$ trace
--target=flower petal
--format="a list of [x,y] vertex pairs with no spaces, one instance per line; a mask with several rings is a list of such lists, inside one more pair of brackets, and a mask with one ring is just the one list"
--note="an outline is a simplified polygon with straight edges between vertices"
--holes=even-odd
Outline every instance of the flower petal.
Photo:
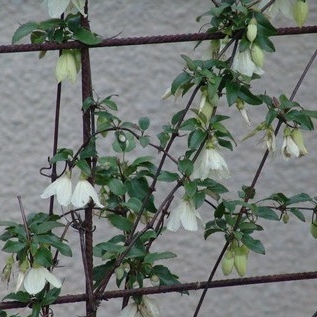
[[119,317],[136,317],[137,313],[137,307],[136,303],[130,303],[132,304],[128,304],[120,313]]
[[24,289],[25,287],[26,292],[32,295],[36,294],[43,290],[45,286],[46,282],[45,275],[43,274],[43,270],[40,269],[42,268],[30,268],[25,275],[23,283]]
[[47,1],[48,11],[49,15],[53,18],[59,18],[66,9],[69,4],[71,0],[49,0]]
[[43,270],[43,274],[44,274],[46,280],[53,286],[57,288],[61,288],[62,284],[61,280],[51,273],[48,269],[44,268],[40,268]]

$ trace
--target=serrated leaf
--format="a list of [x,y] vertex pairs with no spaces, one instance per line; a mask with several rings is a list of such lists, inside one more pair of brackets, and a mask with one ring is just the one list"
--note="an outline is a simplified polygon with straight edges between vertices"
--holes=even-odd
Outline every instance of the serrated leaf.
[[12,38],[12,44],[14,44],[24,37],[32,33],[32,31],[33,31],[38,28],[38,23],[30,21],[20,26],[15,32]]
[[261,254],[265,254],[265,249],[261,241],[259,240],[253,239],[250,235],[244,234],[241,240],[243,244],[248,247],[248,248],[254,252]]

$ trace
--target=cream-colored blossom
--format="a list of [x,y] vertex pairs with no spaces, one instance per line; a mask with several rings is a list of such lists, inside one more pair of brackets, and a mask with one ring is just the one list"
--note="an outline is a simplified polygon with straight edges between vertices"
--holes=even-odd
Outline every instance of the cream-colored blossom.
[[226,162],[222,156],[221,156],[216,147],[213,143],[213,141],[209,141],[206,146],[199,154],[195,162],[194,161],[193,171],[191,175],[193,179],[197,178],[201,179],[212,178],[218,179],[227,178],[230,176],[229,170]]
[[192,231],[198,231],[198,227],[197,218],[200,219],[202,218],[196,209],[193,201],[188,199],[182,199],[181,203],[175,208],[176,209],[171,210],[168,220],[169,220],[167,224],[167,229],[174,232],[178,230],[182,224],[185,230]]
[[98,195],[96,191],[92,185],[85,179],[80,179],[77,183],[74,190],[71,200],[72,205],[77,208],[82,208],[86,206],[90,200],[91,199],[93,200],[97,207],[102,208],[104,207],[100,202]]
[[86,16],[84,11],[85,5],[85,0],[44,0],[43,4],[47,7],[48,11],[50,17],[55,18],[59,18],[64,12],[66,15],[70,13],[75,14],[79,11],[82,15]]
[[58,178],[46,188],[40,197],[44,199],[51,197],[51,196],[56,195],[57,200],[59,204],[63,206],[67,206],[70,204],[72,195],[72,185],[69,173],[65,173],[60,177]]
[[66,79],[70,80],[72,83],[76,83],[77,73],[78,73],[80,68],[78,64],[78,56],[77,50],[63,50],[61,55],[59,57],[57,62],[55,71],[57,82],[60,82]]
[[50,272],[47,268],[41,266],[39,267],[33,267],[28,270],[25,274],[23,282],[24,289],[25,289],[28,294],[34,295],[38,293],[43,290],[47,282],[51,284],[53,286],[59,289],[62,285],[61,281]]
[[299,156],[300,158],[300,150],[298,146],[294,141],[292,135],[291,129],[288,127],[287,127],[284,129],[283,136],[284,134],[282,148],[281,150],[283,158],[286,160],[293,156],[298,158]]
[[247,112],[246,106],[244,101],[240,99],[238,99],[236,103],[236,106],[239,111],[246,122],[250,127],[251,123]]
[[[291,19],[293,18],[292,9],[292,1],[290,0],[275,0],[275,2],[270,5],[265,11],[264,13],[268,15],[271,19],[275,18],[278,13],[280,13],[284,15],[286,17]],[[262,8],[267,5],[270,1],[271,0],[262,0],[260,4],[260,8]]]
[[119,316],[120,317],[159,317],[159,313],[158,304],[156,300],[145,295],[143,295],[141,299],[141,301],[139,305],[135,302],[128,304],[121,312]]
[[242,52],[237,52],[234,57],[232,65],[232,70],[236,71],[243,75],[250,77],[255,73],[256,74],[261,75],[264,73],[262,69],[255,64],[252,59],[250,49],[248,49]]
[[270,125],[270,127],[265,129],[265,134],[263,138],[263,140],[264,144],[268,151],[272,153],[276,151],[276,140],[273,128]]

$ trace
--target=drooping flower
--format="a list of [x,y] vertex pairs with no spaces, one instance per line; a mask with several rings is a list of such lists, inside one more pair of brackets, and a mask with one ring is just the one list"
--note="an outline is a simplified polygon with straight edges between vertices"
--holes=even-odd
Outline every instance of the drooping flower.
[[298,128],[294,128],[291,133],[292,138],[294,142],[295,142],[299,149],[300,153],[299,157],[303,156],[307,154],[308,154],[308,152],[305,146],[303,136],[301,130]]
[[48,9],[49,16],[53,18],[59,18],[64,12],[67,16],[68,13],[76,14],[79,11],[82,15],[86,16],[84,11],[85,5],[85,0],[44,0],[44,5],[46,5]]
[[208,93],[206,89],[202,89],[201,92],[201,98],[199,106],[198,115],[202,114],[204,118],[204,122],[206,120],[207,123],[209,123],[214,108],[217,104],[218,100],[219,99],[217,94],[216,93],[210,101],[210,99]]
[[[273,19],[279,12],[283,14],[286,17],[291,19],[293,18],[292,13],[292,4],[290,0],[275,0],[275,2],[270,5],[268,9],[266,9],[264,13],[268,15],[269,17]],[[261,4],[260,2],[260,7],[261,9],[268,4],[270,0],[262,0]]]
[[57,62],[56,69],[55,71],[56,75],[57,82],[60,82],[66,79],[70,80],[73,83],[77,82],[76,81],[78,71],[79,73],[80,65],[78,59],[78,51],[76,50],[63,50]]
[[263,138],[263,140],[264,144],[268,151],[272,153],[276,151],[276,140],[273,128],[271,126],[265,129],[265,134]]
[[141,297],[143,298],[142,299],[141,302],[139,306],[139,310],[142,316],[145,317],[158,317],[159,315],[158,303],[157,302],[154,298],[151,298],[145,295]]
[[224,178],[228,178],[230,175],[228,167],[224,159],[220,154],[217,149],[216,145],[215,145],[213,140],[210,140],[207,144],[205,148],[201,151],[194,163],[193,171],[191,175],[193,179],[197,178],[201,179],[212,178],[220,179]]
[[96,191],[92,185],[85,179],[80,179],[76,185],[73,194],[71,198],[71,202],[73,206],[77,208],[81,208],[87,205],[88,204],[91,198],[93,200],[97,207],[102,208],[104,207],[100,202],[98,195]]
[[308,16],[309,11],[308,0],[296,0],[296,1],[293,6],[293,16],[295,21],[299,27],[302,27],[306,21]]
[[251,124],[246,108],[245,103],[244,101],[238,98],[236,104],[237,109],[239,110],[242,116],[248,125],[250,126]]
[[252,59],[250,49],[248,49],[242,52],[237,52],[234,57],[232,65],[232,70],[237,71],[241,74],[250,77],[255,73],[256,74],[261,75],[264,73],[262,69],[255,64]]
[[167,229],[174,232],[178,230],[181,225],[183,226],[185,230],[192,231],[198,231],[198,227],[197,218],[201,220],[201,216],[195,208],[194,202],[192,200],[183,198],[181,202],[175,209],[171,210],[168,223],[167,224]]
[[43,290],[47,282],[48,282],[53,286],[59,289],[62,285],[61,281],[50,272],[47,268],[41,266],[39,267],[33,267],[29,269],[26,273],[24,277],[23,284],[24,288],[29,295],[34,295],[38,293]]
[[72,195],[72,185],[70,177],[68,172],[67,172],[62,175],[62,176],[58,178],[46,188],[40,197],[44,199],[48,198],[54,195],[56,195],[57,200],[59,204],[63,206],[67,206],[70,204]]
[[159,312],[158,305],[156,300],[145,295],[143,295],[141,299],[140,304],[138,304],[135,302],[128,304],[121,312],[119,316],[120,317],[157,317],[159,316]]
[[283,136],[284,134],[282,147],[281,151],[284,159],[287,160],[291,157],[293,156],[298,158],[299,156],[300,158],[300,150],[298,146],[295,142],[292,136],[292,132],[290,128],[288,127],[287,127],[284,129]]

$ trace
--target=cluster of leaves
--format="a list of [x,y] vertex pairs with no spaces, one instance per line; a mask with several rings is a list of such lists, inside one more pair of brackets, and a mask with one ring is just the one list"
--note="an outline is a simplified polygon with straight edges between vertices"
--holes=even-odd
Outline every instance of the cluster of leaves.
[[24,37],[30,35],[31,43],[36,44],[41,44],[45,42],[52,42],[61,43],[66,42],[70,40],[76,40],[88,45],[95,45],[101,43],[101,38],[96,34],[87,29],[81,25],[81,15],[79,14],[74,15],[70,14],[64,19],[51,19],[44,21],[40,22],[36,22],[30,21],[26,23],[21,25],[15,32],[12,39],[12,44],[14,44],[20,40]]

